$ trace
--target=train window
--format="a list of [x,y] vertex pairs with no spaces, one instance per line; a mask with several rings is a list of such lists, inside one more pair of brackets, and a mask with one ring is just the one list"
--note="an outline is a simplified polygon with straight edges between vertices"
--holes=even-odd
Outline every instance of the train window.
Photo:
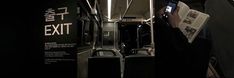
[[124,23],[120,25],[120,42],[118,43],[123,43],[127,45],[132,49],[133,48],[141,48],[147,45],[150,45],[151,41],[151,37],[150,26],[147,24],[141,24],[137,23],[133,24],[124,24]]
[[77,11],[77,21],[78,35],[77,33],[78,39],[78,48],[83,48],[87,47],[87,48],[92,46],[93,44],[98,45],[100,45],[102,40],[100,36],[102,35],[101,31],[102,31],[99,25],[100,25],[100,17],[95,17],[88,12],[88,11],[83,8],[81,7],[83,6],[78,6],[77,9],[78,10],[80,11]]
[[86,12],[85,13],[81,7],[80,9],[80,13],[78,15],[78,21],[77,22],[78,26],[77,24],[78,28],[78,35],[77,36],[79,37],[78,42],[78,47],[84,47],[92,45],[91,44],[92,38],[93,34],[92,36],[93,31],[92,30],[92,26],[91,22],[92,22]]
[[84,40],[82,40],[86,42],[84,42],[85,44],[86,45],[90,45],[90,31],[89,30],[90,26],[90,22],[88,21],[86,21],[84,26],[84,30],[83,34],[84,36]]
[[141,24],[143,25],[138,25],[142,27],[138,27],[138,36],[139,48],[141,48],[146,45],[150,45],[151,41],[151,37],[150,26],[146,24]]

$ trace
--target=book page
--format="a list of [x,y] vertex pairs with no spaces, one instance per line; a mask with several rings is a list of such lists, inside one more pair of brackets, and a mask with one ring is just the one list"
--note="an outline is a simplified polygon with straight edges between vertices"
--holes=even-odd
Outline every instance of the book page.
[[209,17],[209,15],[195,10],[190,10],[189,14],[191,14],[188,16],[192,16],[190,17],[194,16],[194,13],[196,17],[196,14],[198,14],[197,18],[195,18],[195,20],[193,24],[191,25],[194,27],[198,29],[202,28],[201,27],[206,21]]
[[184,3],[180,1],[179,1],[177,5],[180,9],[179,8],[178,14],[182,20],[183,19],[185,18],[187,14],[190,9],[189,6],[188,6]]
[[208,20],[209,16],[209,15],[206,14],[195,10],[190,10],[186,16],[181,22],[179,28],[188,39],[189,42],[191,43],[200,31],[207,20]]

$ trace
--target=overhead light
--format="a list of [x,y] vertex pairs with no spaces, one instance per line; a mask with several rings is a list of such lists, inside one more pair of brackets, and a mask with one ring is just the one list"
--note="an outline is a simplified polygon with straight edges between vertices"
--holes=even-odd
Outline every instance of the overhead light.
[[112,1],[111,3],[112,0],[107,0],[108,10],[108,20],[111,19],[111,5]]

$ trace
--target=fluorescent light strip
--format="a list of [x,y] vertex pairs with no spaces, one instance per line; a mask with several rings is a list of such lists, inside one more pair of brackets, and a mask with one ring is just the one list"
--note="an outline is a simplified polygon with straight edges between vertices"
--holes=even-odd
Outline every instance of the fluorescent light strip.
[[108,19],[111,19],[111,1],[113,0],[107,0],[108,10]]
[[92,8],[88,0],[86,0],[87,3],[90,9],[92,10]]

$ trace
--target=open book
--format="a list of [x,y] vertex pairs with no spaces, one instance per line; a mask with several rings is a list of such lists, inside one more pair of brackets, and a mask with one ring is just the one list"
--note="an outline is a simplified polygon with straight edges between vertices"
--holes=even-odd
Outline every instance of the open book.
[[195,38],[201,30],[208,20],[210,16],[209,15],[196,10],[190,9],[189,6],[188,6],[184,3],[180,1],[179,0],[178,5],[180,8],[178,12],[179,17],[181,18],[181,22],[180,22],[178,27],[187,38],[189,43],[192,43]]

